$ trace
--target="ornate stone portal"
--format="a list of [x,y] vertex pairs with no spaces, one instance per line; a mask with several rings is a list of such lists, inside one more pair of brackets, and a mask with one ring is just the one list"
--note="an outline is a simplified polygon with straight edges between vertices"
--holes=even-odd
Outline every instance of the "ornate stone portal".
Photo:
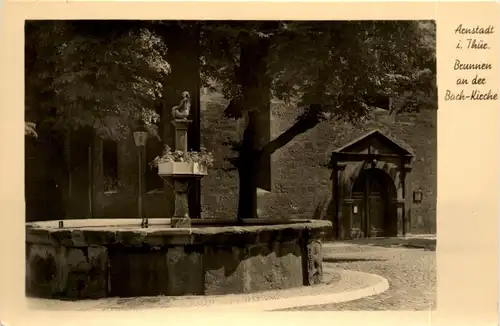
[[406,201],[406,189],[412,186],[406,176],[411,172],[414,155],[410,149],[385,135],[379,130],[374,130],[359,138],[333,151],[329,165],[332,170],[333,209],[334,213],[333,220],[336,239],[350,239],[360,237],[397,236],[403,236],[407,233],[410,223],[406,212],[410,209],[410,205]]

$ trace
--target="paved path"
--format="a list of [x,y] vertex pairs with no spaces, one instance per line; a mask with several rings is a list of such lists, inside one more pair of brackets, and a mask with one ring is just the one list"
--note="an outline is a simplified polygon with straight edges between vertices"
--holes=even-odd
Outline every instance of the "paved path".
[[41,309],[50,312],[95,310],[164,309],[171,311],[182,311],[195,308],[199,311],[205,308],[211,311],[268,311],[298,307],[314,304],[335,303],[353,300],[381,293],[389,288],[387,280],[380,276],[366,273],[336,268],[334,263],[326,262],[324,266],[324,280],[327,284],[281,290],[268,291],[246,294],[238,294],[214,296],[188,296],[176,297],[166,296],[123,298],[109,298],[96,300],[64,301],[46,299],[28,298],[28,308]]
[[342,244],[333,245],[325,244],[325,262],[334,262],[336,267],[380,275],[389,281],[390,289],[380,294],[353,301],[288,309],[287,310],[313,311],[320,310],[328,311],[353,310],[427,310],[436,308],[436,282],[435,251],[421,249],[395,248],[364,245]]

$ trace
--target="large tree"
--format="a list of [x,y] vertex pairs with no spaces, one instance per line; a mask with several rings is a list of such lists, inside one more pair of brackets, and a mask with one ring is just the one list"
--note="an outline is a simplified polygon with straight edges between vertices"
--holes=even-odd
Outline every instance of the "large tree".
[[[208,22],[205,27],[203,73],[222,86],[224,94],[230,101],[225,113],[229,117],[245,120],[245,128],[242,139],[230,141],[238,155],[231,160],[239,174],[239,194],[238,219],[257,217],[257,205],[256,190],[262,180],[259,176],[265,163],[269,162],[270,155],[287,144],[298,135],[325,121],[347,120],[352,123],[363,121],[374,107],[384,105],[391,99],[398,99],[396,110],[418,110],[423,107],[435,107],[435,28],[433,22],[399,21],[339,21],[335,22]],[[268,115],[271,96],[286,101],[299,113],[295,123],[275,139],[267,141],[262,136],[262,127],[259,123],[264,115]]]
[[161,97],[163,77],[168,73],[168,65],[164,59],[166,50],[159,38],[149,30],[128,22],[91,21],[27,21],[25,28],[25,105],[26,123],[26,133],[32,133],[33,122],[39,128],[47,124],[52,131],[62,131],[76,129],[83,127],[91,127],[103,138],[119,139],[128,132],[131,122],[142,119],[152,127],[152,133],[157,118],[154,109]]

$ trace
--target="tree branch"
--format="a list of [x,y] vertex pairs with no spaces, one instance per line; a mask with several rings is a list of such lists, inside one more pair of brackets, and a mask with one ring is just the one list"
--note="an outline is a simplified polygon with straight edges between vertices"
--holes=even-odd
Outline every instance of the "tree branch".
[[295,124],[294,124],[276,138],[265,145],[261,150],[261,152],[264,156],[273,154],[274,152],[287,144],[297,136],[305,132],[310,129],[314,128],[321,120],[318,115],[309,114],[299,118],[298,119]]
[[221,167],[220,169],[224,172],[229,176],[232,177],[231,173],[232,171],[236,171],[238,169],[234,168],[225,168]]

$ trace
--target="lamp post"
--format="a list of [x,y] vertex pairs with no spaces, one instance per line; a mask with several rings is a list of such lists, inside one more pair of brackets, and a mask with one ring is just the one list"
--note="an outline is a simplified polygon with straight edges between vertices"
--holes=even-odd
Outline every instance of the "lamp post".
[[145,147],[147,143],[148,137],[148,133],[143,124],[141,122],[134,132],[134,142],[138,149],[138,164],[139,168],[138,185],[139,194],[138,197],[138,213],[141,220],[141,228],[148,228],[148,219],[144,216],[143,201],[144,187],[143,183],[144,171],[144,157]]

